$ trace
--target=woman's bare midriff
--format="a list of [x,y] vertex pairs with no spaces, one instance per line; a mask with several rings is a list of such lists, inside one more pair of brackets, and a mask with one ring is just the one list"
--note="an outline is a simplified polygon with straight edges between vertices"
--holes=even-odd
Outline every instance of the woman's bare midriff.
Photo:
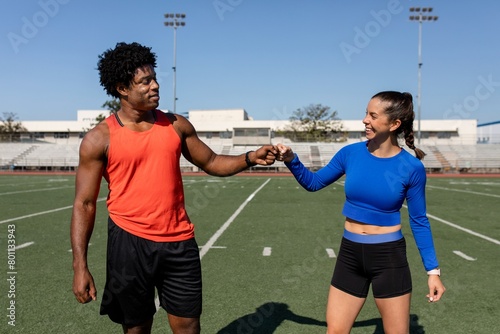
[[394,232],[398,231],[402,228],[400,224],[392,226],[379,226],[366,224],[346,217],[345,225],[345,229],[350,232],[357,234],[382,234]]

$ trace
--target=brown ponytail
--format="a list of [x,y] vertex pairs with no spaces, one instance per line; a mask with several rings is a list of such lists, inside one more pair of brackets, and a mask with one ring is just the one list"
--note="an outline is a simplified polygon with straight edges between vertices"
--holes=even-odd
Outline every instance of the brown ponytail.
[[388,106],[385,111],[390,121],[394,121],[398,119],[401,121],[401,125],[395,132],[396,137],[402,133],[406,144],[410,149],[414,150],[416,156],[419,160],[423,159],[426,154],[421,150],[415,147],[414,140],[413,123],[415,115],[413,109],[413,99],[411,94],[407,92],[386,91],[375,94],[372,98],[377,98],[384,102],[388,102]]
[[420,149],[415,147],[414,140],[414,134],[412,126],[410,129],[405,129],[403,130],[405,142],[408,147],[413,150],[414,150],[416,157],[420,160],[422,160],[425,156],[427,154]]

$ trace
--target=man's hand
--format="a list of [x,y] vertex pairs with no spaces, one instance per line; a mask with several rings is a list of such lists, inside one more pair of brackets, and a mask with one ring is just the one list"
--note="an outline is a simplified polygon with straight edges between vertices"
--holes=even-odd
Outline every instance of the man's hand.
[[[278,153],[277,149],[272,145],[265,145],[260,148],[251,154],[249,155],[250,161],[260,165],[267,166],[274,164],[275,160],[276,160],[276,156]],[[251,156],[254,155],[254,157]]]
[[73,291],[76,298],[80,303],[87,303],[91,301],[95,301],[97,292],[95,287],[93,278],[88,269],[77,271],[75,270],[73,282]]

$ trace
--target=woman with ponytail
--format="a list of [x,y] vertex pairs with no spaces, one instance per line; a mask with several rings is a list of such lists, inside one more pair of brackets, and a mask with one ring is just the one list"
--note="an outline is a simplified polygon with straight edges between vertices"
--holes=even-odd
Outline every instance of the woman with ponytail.
[[[423,151],[415,147],[413,131],[414,112],[411,94],[385,90],[373,96],[369,102],[364,119],[366,141],[345,146],[337,152],[328,164],[316,172],[307,170],[292,149],[281,144],[276,145],[279,151],[278,160],[284,161],[300,185],[309,191],[317,191],[333,183],[345,174],[345,189],[346,199],[342,212],[345,217],[343,236],[330,287],[326,315],[328,327],[327,333],[349,333],[367,297],[370,286],[378,309],[381,315],[385,333],[409,333],[410,303],[412,287],[411,275],[406,254],[406,242],[402,232],[400,211],[405,199],[408,207],[410,226],[428,278],[428,289],[427,300],[432,303],[440,300],[445,290],[440,278],[440,271],[435,250],[430,224],[426,214],[425,188],[426,182],[425,168],[420,160],[426,155]],[[399,137],[404,137],[405,144],[414,151],[415,157],[399,145]]]

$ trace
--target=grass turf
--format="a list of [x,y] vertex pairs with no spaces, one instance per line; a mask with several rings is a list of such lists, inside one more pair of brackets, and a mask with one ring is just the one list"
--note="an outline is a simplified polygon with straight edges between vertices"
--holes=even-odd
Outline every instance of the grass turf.
[[[203,247],[226,222],[227,227],[203,256],[204,308],[202,320],[202,333],[312,333],[325,333],[324,317],[327,293],[335,259],[328,256],[325,248],[331,248],[337,254],[342,231],[343,186],[341,181],[314,194],[299,188],[293,177],[271,177],[239,176],[224,178],[185,176],[184,180],[188,213],[195,224],[198,244]],[[120,333],[120,327],[99,314],[99,301],[83,305],[76,302],[71,290],[72,276],[69,231],[74,179],[72,175],[56,176],[0,175],[0,244],[3,250],[0,260],[3,277],[0,281],[1,307],[4,313],[0,333]],[[428,209],[439,259],[447,291],[442,301],[436,304],[426,303],[426,276],[408,225],[406,209],[402,209],[403,229],[407,241],[414,286],[411,313],[411,333],[492,333],[500,331],[497,318],[500,313],[500,285],[495,275],[499,273],[500,235],[500,178],[429,178],[427,191]],[[101,297],[105,276],[106,224],[107,215],[105,202],[101,200],[89,251],[89,265]],[[355,323],[352,333],[382,333],[380,316],[370,296]],[[29,245],[15,251],[15,298],[7,298],[10,289],[7,244],[9,227],[13,227],[16,245]],[[160,310],[155,317],[153,333],[169,333],[165,311]],[[15,300],[15,326],[9,325],[9,302]],[[263,256],[263,247],[271,247],[271,256]],[[103,182],[100,198],[106,197],[106,186]],[[458,254],[470,256],[468,260]]]

